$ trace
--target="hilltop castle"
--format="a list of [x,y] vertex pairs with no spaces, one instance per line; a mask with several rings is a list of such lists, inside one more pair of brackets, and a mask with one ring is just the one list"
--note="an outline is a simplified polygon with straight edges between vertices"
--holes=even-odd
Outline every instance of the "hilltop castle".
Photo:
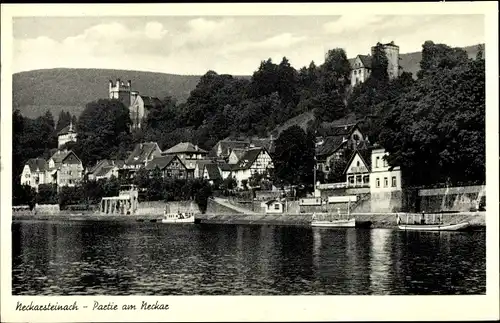
[[131,129],[139,129],[141,128],[150,108],[157,108],[161,107],[162,103],[157,97],[144,96],[140,95],[138,91],[133,91],[131,82],[129,79],[126,84],[118,78],[114,84],[112,80],[109,81],[109,99],[116,99],[123,103],[129,110],[132,122]]
[[[351,86],[353,87],[361,83],[366,81],[371,73],[372,67],[372,58],[374,54],[375,50],[375,45],[371,49],[371,55],[357,55],[355,59],[351,60]],[[398,77],[400,68],[399,63],[399,46],[395,45],[393,41],[386,44],[382,44],[384,50],[388,61],[388,65],[387,70],[389,79],[393,79]]]

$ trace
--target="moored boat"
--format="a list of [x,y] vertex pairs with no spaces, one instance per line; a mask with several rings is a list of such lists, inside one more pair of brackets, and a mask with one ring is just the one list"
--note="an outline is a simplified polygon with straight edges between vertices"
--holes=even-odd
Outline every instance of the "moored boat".
[[403,224],[398,226],[400,230],[411,231],[456,231],[463,230],[469,227],[471,223],[467,222],[460,222],[462,223],[450,224]]
[[318,227],[355,227],[356,223],[355,218],[352,218],[348,219],[342,219],[322,220],[314,220],[311,222],[311,226]]
[[195,222],[195,218],[193,213],[165,213],[162,219],[161,220],[162,223],[193,223]]
[[316,227],[345,227],[347,228],[356,226],[356,221],[354,217],[350,217],[350,202],[347,209],[347,213],[345,217],[339,213],[338,218],[334,218],[334,214],[319,214],[313,213],[311,224],[311,226]]
[[397,222],[399,230],[412,231],[458,231],[466,229],[470,226],[470,223],[466,221],[455,223],[443,223],[441,214],[436,217],[436,214],[432,214],[433,218],[432,222],[428,220],[425,213],[420,214],[420,221],[415,221],[415,215],[412,216],[413,220],[413,224],[409,222],[409,216],[407,213],[406,219],[406,223],[401,223],[401,218],[399,214],[397,216]]

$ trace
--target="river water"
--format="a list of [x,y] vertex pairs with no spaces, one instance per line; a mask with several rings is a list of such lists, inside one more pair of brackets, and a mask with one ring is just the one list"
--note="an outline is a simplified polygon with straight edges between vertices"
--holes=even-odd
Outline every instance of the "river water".
[[15,221],[12,225],[13,243],[12,266],[13,295],[323,295],[486,294],[486,275],[485,232],[406,232],[390,229],[331,229],[282,226],[189,224],[173,225],[159,223],[84,221]]

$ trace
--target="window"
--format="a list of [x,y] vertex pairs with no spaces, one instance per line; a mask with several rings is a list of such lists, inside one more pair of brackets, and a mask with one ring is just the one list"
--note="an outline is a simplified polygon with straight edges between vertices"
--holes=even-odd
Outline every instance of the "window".
[[357,175],[356,178],[356,182],[357,184],[361,184],[362,183],[362,179],[361,175]]
[[384,177],[384,187],[388,187],[388,178],[386,177]]
[[378,157],[376,157],[375,168],[378,168],[379,166],[379,161],[380,157],[376,156]]
[[354,184],[354,176],[349,176],[349,182],[350,184]]
[[396,187],[396,178],[394,175],[392,178],[392,187]]
[[276,210],[279,210],[280,208],[280,206],[277,202],[274,206],[275,211]]
[[365,175],[364,177],[363,175],[363,183],[365,184],[369,183],[369,175]]
[[358,168],[360,165],[359,159],[356,164]]
[[376,180],[376,187],[379,188],[380,186],[380,180],[378,177]]
[[386,167],[388,166],[387,161],[386,159],[383,159],[383,166]]

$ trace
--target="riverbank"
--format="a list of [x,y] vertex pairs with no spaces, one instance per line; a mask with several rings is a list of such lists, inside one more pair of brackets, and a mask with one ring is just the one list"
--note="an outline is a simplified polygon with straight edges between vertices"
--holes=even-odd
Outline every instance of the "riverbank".
[[[277,215],[269,214],[247,215],[237,214],[208,214],[200,215],[196,217],[197,222],[209,224],[255,224],[278,225],[290,225],[309,226],[313,215],[304,213],[302,214],[281,214]],[[397,213],[353,213],[352,216],[356,218],[356,226],[368,228],[397,228]],[[472,227],[478,228],[482,228],[486,227],[485,212],[460,212],[458,213],[446,213],[442,214],[442,220],[446,223],[456,223],[468,221]],[[400,213],[403,222],[406,222],[406,214]],[[412,215],[421,216],[418,214],[409,214],[409,220],[412,221]]]
[[[309,226],[311,222],[312,214],[255,214],[250,215],[238,214],[196,214],[196,223],[203,224],[225,224],[229,225],[242,224],[269,225]],[[80,212],[82,213],[52,215],[46,214],[13,214],[13,221],[20,220],[41,220],[64,221],[154,221],[158,219],[159,215],[130,215],[126,216],[114,215],[101,215],[89,212]],[[364,213],[353,213],[352,216],[356,218],[356,226],[368,228],[397,228],[396,213],[386,214]],[[442,214],[442,220],[446,223],[457,223],[466,221],[470,223],[473,228],[486,228],[485,212],[461,212],[459,213],[446,213]],[[401,214],[403,224],[406,220],[406,214]],[[409,214],[409,219],[411,223],[413,214]]]

